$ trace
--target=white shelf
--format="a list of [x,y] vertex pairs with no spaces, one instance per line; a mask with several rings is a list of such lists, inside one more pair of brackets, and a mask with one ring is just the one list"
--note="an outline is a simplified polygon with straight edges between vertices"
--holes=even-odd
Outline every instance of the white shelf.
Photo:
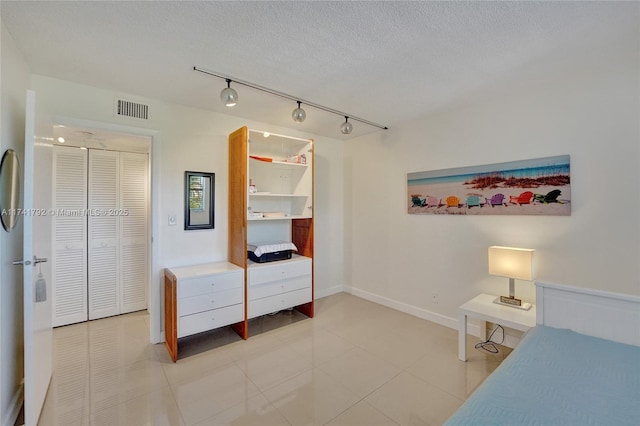
[[281,220],[302,219],[308,219],[312,218],[310,216],[294,215],[290,215],[282,217],[264,218],[247,218],[248,221],[268,221]]
[[299,198],[305,198],[309,196],[309,195],[284,194],[266,193],[255,193],[251,194],[250,192],[249,196],[252,197],[256,197],[277,198],[290,198],[294,197]]
[[276,167],[282,169],[294,169],[305,168],[309,165],[305,163],[296,163],[280,161],[264,161],[249,157],[252,162],[252,166],[261,165],[268,167]]

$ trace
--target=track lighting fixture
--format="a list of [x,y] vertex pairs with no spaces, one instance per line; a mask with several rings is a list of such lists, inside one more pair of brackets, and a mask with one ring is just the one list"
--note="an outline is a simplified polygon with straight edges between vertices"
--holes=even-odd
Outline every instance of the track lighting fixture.
[[306,118],[306,111],[300,107],[303,102],[307,106],[345,117],[345,122],[340,125],[340,129],[341,133],[346,135],[351,134],[353,127],[349,120],[355,121],[382,129],[387,131],[388,127],[321,105],[307,101],[291,95],[271,89],[249,82],[240,80],[212,71],[194,67],[193,70],[199,72],[223,79],[227,82],[227,87],[222,90],[220,94],[221,101],[228,107],[235,106],[238,100],[238,93],[230,87],[231,82],[248,87],[276,96],[297,102],[298,106],[292,112],[292,117],[295,122],[300,123],[304,122]]
[[228,107],[232,107],[236,105],[238,100],[238,94],[234,89],[229,86],[232,80],[227,78],[225,79],[227,83],[227,87],[222,90],[220,94],[220,98],[224,105]]
[[301,123],[306,119],[306,114],[305,110],[301,108],[301,102],[297,101],[298,106],[292,112],[292,117],[294,121],[294,122]]
[[351,133],[353,128],[352,124],[348,122],[349,117],[347,116],[345,116],[345,122],[340,125],[340,130],[342,134],[349,134]]

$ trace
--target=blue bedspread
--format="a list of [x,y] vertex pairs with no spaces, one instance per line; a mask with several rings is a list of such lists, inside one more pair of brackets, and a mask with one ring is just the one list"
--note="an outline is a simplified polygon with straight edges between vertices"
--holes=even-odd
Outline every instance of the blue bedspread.
[[640,347],[622,344],[587,336],[568,330],[552,328],[538,325],[526,334],[519,345],[468,399],[448,421],[448,425],[640,425]]

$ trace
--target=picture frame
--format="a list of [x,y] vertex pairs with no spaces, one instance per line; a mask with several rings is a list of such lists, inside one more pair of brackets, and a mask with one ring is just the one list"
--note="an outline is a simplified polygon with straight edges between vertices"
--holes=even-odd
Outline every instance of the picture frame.
[[191,230],[214,229],[215,193],[215,173],[189,171],[185,171],[184,204],[184,230]]
[[407,173],[407,208],[408,214],[482,215],[552,215],[567,216],[571,214],[570,155],[550,157],[430,171]]

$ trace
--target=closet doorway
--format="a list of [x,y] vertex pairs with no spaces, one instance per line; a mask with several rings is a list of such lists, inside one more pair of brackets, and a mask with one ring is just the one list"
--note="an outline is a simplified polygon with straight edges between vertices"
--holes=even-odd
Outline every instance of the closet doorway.
[[53,291],[53,323],[54,327],[147,309],[149,302],[148,292],[150,252],[149,240],[150,226],[150,157],[151,137],[131,135],[107,131],[58,125],[54,127],[52,193],[53,258],[52,269]]

